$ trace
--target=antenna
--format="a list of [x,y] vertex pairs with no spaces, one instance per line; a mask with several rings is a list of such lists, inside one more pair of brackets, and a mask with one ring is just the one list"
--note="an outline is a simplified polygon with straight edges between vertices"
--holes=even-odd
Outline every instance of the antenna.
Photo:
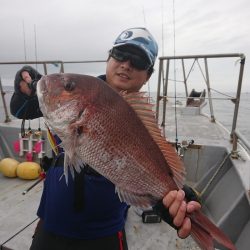
[[26,52],[26,46],[25,35],[25,31],[24,20],[22,21],[23,31],[23,39],[24,45],[23,43],[24,47],[24,51],[25,61],[27,61]]
[[164,56],[164,51],[165,53],[164,48],[164,12],[163,14],[164,10],[164,6],[163,2],[165,1],[162,0],[162,4],[161,2],[162,6],[162,9],[161,7],[162,13],[162,56]]
[[36,32],[36,26],[34,23],[34,36],[35,50],[35,55],[36,67],[36,71],[37,69],[37,45]]
[[[142,5],[142,10],[143,16],[144,26],[146,27],[147,26],[146,23],[146,17],[144,7],[144,5]],[[149,92],[151,92],[150,87],[150,81],[149,79],[147,83],[148,91],[147,89],[149,97],[151,97],[151,93]]]
[[142,9],[144,22],[144,26],[146,27],[147,26],[146,23],[146,18],[145,14],[144,5],[142,5]]
[[[36,29],[36,24],[34,24],[34,35],[35,51],[35,56],[36,66],[36,70],[38,70],[37,67],[38,67],[37,60],[38,62],[37,49],[37,44]],[[40,116],[38,119],[38,123],[39,122],[37,131],[35,133],[38,135],[42,135],[40,125]]]
[[[176,77],[176,60],[174,59],[174,98],[175,102],[174,106],[175,110],[175,126],[176,132],[175,130],[176,137],[175,142],[176,140],[176,149],[178,153],[178,128],[177,113],[177,109],[176,105],[177,99],[177,91],[176,82],[177,84]],[[174,51],[174,56],[175,58],[176,52],[176,37],[175,30],[176,32],[175,19],[175,0],[173,0],[173,37],[174,43],[173,41]]]

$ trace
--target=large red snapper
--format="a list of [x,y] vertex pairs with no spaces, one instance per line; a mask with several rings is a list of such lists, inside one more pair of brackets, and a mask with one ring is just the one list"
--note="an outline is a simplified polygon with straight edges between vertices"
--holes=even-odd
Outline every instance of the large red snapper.
[[[41,110],[48,125],[60,138],[65,152],[65,177],[67,181],[68,167],[72,172],[73,167],[78,171],[86,163],[114,183],[121,200],[131,205],[144,208],[153,206],[159,201],[171,190],[182,188],[184,168],[182,162],[171,145],[163,138],[155,120],[151,105],[142,93],[120,94],[111,88],[103,81],[94,77],[75,74],[54,74],[42,77],[37,86],[37,92]],[[214,249],[213,238],[229,249],[236,249],[227,236],[199,211],[189,215],[192,222],[192,229],[191,234],[202,249]]]

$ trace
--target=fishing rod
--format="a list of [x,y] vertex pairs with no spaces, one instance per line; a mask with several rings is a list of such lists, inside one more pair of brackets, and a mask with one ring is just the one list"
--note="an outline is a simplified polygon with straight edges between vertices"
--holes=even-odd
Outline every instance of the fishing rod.
[[27,193],[37,185],[43,180],[44,180],[46,176],[45,172],[42,172],[40,175],[39,179],[29,187],[22,192],[23,195],[27,194]]
[[22,21],[23,31],[23,41],[24,51],[25,61],[27,61],[26,45],[25,33],[25,29],[24,20]]
[[[178,129],[177,112],[177,95],[176,82],[177,84],[176,77],[176,61],[174,58],[174,98],[175,102],[174,100],[175,119],[175,146],[178,153],[179,146],[178,141]],[[175,58],[176,52],[176,38],[175,29],[176,31],[175,22],[175,0],[173,0],[173,48],[174,46],[173,50],[174,56]]]

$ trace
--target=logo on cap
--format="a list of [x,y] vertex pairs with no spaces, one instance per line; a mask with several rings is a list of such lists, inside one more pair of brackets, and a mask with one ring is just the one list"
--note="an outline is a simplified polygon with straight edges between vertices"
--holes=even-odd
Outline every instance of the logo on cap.
[[121,34],[120,39],[122,40],[126,40],[130,38],[133,34],[133,32],[131,31],[125,31],[125,32]]

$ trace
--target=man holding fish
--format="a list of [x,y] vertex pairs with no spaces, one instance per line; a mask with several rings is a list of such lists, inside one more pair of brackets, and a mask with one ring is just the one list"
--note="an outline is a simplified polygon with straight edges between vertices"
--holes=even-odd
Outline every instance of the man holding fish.
[[[15,116],[15,117],[24,119],[27,113],[27,119],[33,119],[37,117],[42,115],[43,114],[38,114],[39,106],[38,108],[37,105],[37,98],[33,95],[36,91],[35,86],[32,84],[36,84],[39,81],[42,76],[38,71],[30,66],[25,65],[16,74],[14,82],[14,92],[11,99],[10,106],[11,113]],[[36,109],[32,108],[34,104],[37,108],[37,109]]]
[[[61,140],[60,133],[53,137],[59,146],[57,154],[53,163],[47,159],[47,164],[53,164],[47,171],[42,197],[37,213],[40,219],[30,250],[83,249],[93,250],[97,249],[108,250],[128,249],[126,243],[124,227],[129,206],[118,198],[123,195],[117,191],[114,184],[92,168],[91,165],[85,164],[84,169],[75,171],[71,169],[72,174],[61,178],[65,173],[63,168],[65,159],[64,152],[60,147]],[[144,28],[133,28],[124,31],[119,35],[109,53],[106,70],[106,74],[98,77],[103,80],[113,89],[118,92],[124,91],[127,93],[138,92],[141,88],[149,79],[154,70],[153,68],[158,52],[158,47],[156,42],[148,30]],[[168,219],[171,225],[178,229],[177,233],[180,238],[185,238],[191,233],[191,221],[187,214],[200,210],[200,204],[195,201],[186,202],[185,198],[185,194],[183,190],[174,190],[167,193],[162,200],[163,205],[170,215]],[[37,110],[37,117],[41,115],[38,102],[36,94],[32,90],[32,111]],[[79,134],[87,132],[87,127],[81,127],[77,130]],[[24,117],[19,115],[18,118],[32,119],[36,117],[30,117],[27,112]],[[41,109],[46,121],[47,111],[48,110]],[[108,155],[103,155],[102,161],[107,160]],[[67,85],[69,92],[72,86]],[[34,105],[34,98],[37,100],[36,105]],[[84,110],[78,114],[81,116]]]

